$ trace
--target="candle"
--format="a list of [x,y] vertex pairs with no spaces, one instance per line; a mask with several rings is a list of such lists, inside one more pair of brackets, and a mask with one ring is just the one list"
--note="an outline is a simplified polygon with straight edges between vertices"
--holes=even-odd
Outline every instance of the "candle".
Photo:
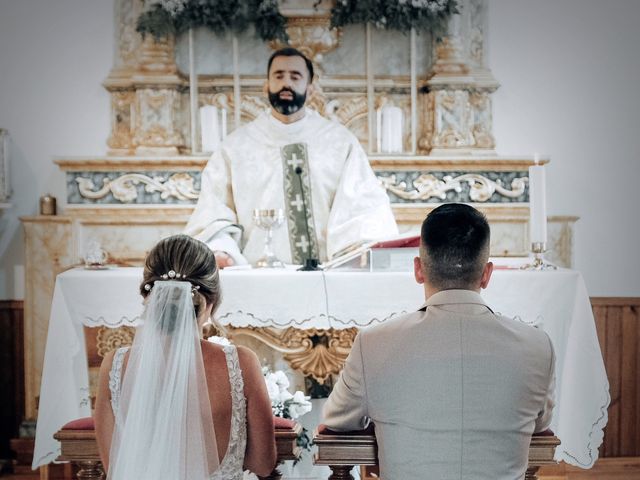
[[213,152],[219,147],[220,137],[218,119],[218,110],[215,106],[207,105],[200,108],[201,137],[202,151],[205,152]]
[[377,148],[377,152],[381,154],[382,148],[382,110],[380,107],[376,112],[376,132]]
[[397,153],[403,151],[402,138],[402,111],[399,107],[391,105],[387,105],[382,108],[382,151],[386,153]]
[[227,110],[226,108],[222,108],[222,140],[226,139],[227,133]]
[[545,166],[537,164],[529,168],[529,191],[530,213],[530,243],[546,243],[547,239],[546,193]]

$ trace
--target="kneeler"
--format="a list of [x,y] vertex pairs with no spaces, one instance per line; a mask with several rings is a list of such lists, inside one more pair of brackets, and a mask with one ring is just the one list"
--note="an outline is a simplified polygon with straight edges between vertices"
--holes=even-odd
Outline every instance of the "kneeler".
[[[94,420],[91,416],[69,422],[53,435],[61,444],[61,454],[56,460],[62,462],[71,462],[79,467],[77,475],[77,480],[104,479],[104,474],[97,447],[94,428]],[[278,464],[286,460],[298,460],[301,454],[301,448],[297,446],[297,438],[302,429],[301,425],[292,420],[278,417],[274,417],[274,434],[276,443]],[[279,480],[281,476],[275,468],[270,476],[261,478],[272,480]]]
[[[363,466],[369,472],[379,475],[378,469],[377,446],[374,427],[372,423],[366,430],[343,432],[338,432],[331,430],[324,425],[319,425],[314,434],[313,441],[317,448],[317,452],[314,457],[314,464],[330,466],[332,473],[328,480],[353,480],[351,473],[352,468],[357,465]],[[538,434],[533,435],[530,443],[528,467],[525,476],[526,480],[537,480],[537,472],[541,466],[555,464],[554,455],[556,447],[561,443],[551,430],[547,430]],[[363,479],[371,478],[365,473]]]

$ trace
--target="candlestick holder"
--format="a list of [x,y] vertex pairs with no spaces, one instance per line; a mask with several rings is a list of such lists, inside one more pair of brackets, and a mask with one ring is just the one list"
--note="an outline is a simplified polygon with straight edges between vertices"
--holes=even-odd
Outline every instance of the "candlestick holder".
[[544,260],[544,254],[546,251],[546,243],[542,242],[531,242],[531,250],[534,256],[532,263],[525,264],[520,268],[523,270],[544,271],[542,270],[557,270],[557,266],[550,263]]

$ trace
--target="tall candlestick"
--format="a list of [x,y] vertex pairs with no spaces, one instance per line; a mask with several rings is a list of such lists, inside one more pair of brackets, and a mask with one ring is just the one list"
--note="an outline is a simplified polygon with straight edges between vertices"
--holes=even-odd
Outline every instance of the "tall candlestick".
[[365,58],[367,106],[368,144],[368,153],[373,153],[373,141],[374,137],[373,133],[374,97],[373,62],[372,45],[372,32],[370,23],[367,23],[365,27]]
[[197,76],[195,68],[194,39],[193,29],[189,29],[188,33],[189,59],[189,77],[190,113],[190,130],[191,152],[196,154],[199,150],[196,142],[197,134],[197,111],[198,95]]
[[529,167],[529,191],[530,213],[530,243],[546,243],[547,239],[547,225],[546,202],[546,191],[545,168],[543,165],[535,165]]
[[234,106],[234,129],[240,128],[241,118],[241,101],[239,63],[239,52],[238,39],[236,35],[233,35],[232,40],[233,69],[233,84]]

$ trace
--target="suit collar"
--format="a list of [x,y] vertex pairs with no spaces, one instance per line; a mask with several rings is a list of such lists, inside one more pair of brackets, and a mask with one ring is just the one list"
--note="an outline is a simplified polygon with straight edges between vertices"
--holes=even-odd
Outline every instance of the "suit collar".
[[484,306],[492,312],[491,308],[487,305],[479,293],[467,290],[452,289],[454,290],[444,290],[434,294],[428,298],[419,310],[424,311],[430,306],[461,304],[474,304]]

